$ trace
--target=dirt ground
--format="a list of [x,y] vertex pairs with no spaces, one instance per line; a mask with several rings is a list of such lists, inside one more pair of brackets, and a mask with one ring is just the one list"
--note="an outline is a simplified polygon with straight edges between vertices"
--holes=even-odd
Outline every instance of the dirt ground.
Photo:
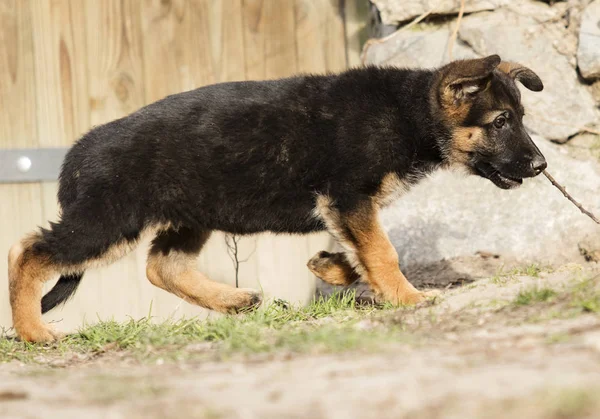
[[[0,418],[158,418],[171,417],[226,418],[437,418],[513,417],[542,418],[600,417],[600,313],[584,298],[598,288],[600,265],[594,262],[581,265],[568,265],[550,270],[525,269],[481,279],[470,275],[447,277],[446,289],[439,300],[416,309],[395,311],[368,317],[355,324],[358,329],[367,330],[393,323],[402,325],[405,331],[397,340],[376,350],[364,350],[333,354],[277,353],[238,357],[221,361],[139,362],[120,352],[111,352],[91,358],[66,354],[64,360],[46,365],[22,364],[15,361],[0,366]],[[493,255],[485,255],[469,265],[478,273],[499,267]],[[456,261],[436,270],[459,272],[465,261]],[[581,281],[591,281],[592,287],[581,291]]]

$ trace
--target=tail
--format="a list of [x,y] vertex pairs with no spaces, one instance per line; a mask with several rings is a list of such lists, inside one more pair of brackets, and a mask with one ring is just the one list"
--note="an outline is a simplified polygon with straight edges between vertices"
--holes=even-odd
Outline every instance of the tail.
[[61,276],[55,285],[42,299],[41,305],[42,307],[42,315],[56,307],[57,305],[65,303],[76,291],[83,276],[83,272],[80,273]]

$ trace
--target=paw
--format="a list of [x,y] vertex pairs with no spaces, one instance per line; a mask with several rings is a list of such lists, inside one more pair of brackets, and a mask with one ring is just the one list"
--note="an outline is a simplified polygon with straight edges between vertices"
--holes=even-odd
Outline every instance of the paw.
[[247,311],[252,310],[259,307],[263,300],[262,294],[253,289],[249,288],[239,288],[241,289],[236,289],[230,299],[228,300],[224,311],[230,313],[235,313]]
[[326,271],[331,268],[332,264],[332,260],[331,258],[332,254],[326,251],[320,251],[307,262],[307,267],[315,276],[320,277]]
[[312,273],[323,281],[332,285],[340,285],[344,286],[349,285],[361,278],[352,267],[343,253],[332,253],[325,251],[320,251],[308,261],[307,266]]
[[57,331],[50,326],[41,323],[35,326],[30,325],[15,327],[18,336],[21,340],[34,343],[48,343],[56,341],[61,339],[65,335],[62,333]]
[[428,290],[424,291],[412,293],[399,297],[399,303],[403,305],[414,305],[425,302],[430,301],[434,301],[437,297],[441,295],[441,291],[437,290]]
[[441,291],[437,290],[433,290],[421,291],[413,290],[415,291],[403,293],[399,295],[387,296],[377,293],[377,297],[376,300],[380,302],[385,302],[400,306],[411,306],[430,301],[430,302],[434,301],[437,297],[441,295]]

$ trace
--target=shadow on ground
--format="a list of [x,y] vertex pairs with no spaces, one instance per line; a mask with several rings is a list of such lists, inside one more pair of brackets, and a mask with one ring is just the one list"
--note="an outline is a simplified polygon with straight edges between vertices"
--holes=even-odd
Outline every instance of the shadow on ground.
[[[492,277],[522,265],[516,259],[482,251],[470,256],[465,256],[424,264],[414,264],[401,269],[411,283],[419,289],[448,289],[455,288],[470,284],[479,279]],[[333,293],[346,290],[356,290],[356,294],[359,299],[371,300],[373,295],[365,283],[358,282],[348,287],[333,286],[318,280],[316,296],[329,296]]]

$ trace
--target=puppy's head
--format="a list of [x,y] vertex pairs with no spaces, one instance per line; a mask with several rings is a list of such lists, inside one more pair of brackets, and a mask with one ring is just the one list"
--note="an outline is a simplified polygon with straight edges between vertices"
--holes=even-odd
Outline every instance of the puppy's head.
[[464,166],[472,173],[488,179],[500,188],[507,189],[517,187],[522,183],[523,178],[536,176],[547,167],[545,158],[527,133],[523,125],[524,110],[516,80],[530,90],[538,92],[543,89],[542,81],[532,70],[515,63],[501,62],[499,55],[492,55],[485,58],[455,61],[441,68],[439,74],[439,83],[435,93],[441,116],[451,133],[451,139],[444,147],[445,158],[449,164]]

